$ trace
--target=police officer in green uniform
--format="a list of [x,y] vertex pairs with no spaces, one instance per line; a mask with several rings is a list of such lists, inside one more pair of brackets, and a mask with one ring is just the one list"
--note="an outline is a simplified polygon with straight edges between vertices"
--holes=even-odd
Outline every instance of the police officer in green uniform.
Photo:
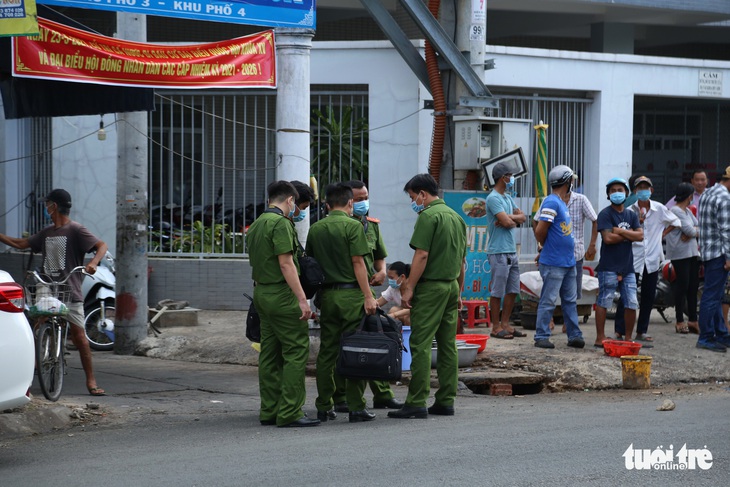
[[[362,318],[363,308],[367,314],[375,314],[377,305],[368,282],[368,274],[364,259],[370,252],[362,225],[351,217],[353,210],[353,194],[349,187],[340,182],[326,187],[326,203],[329,210],[328,216],[311,226],[307,242],[307,253],[318,261],[325,275],[325,283],[320,292],[320,349],[317,359],[317,382],[318,396],[315,402],[318,412],[318,418],[323,421],[336,417],[333,398],[335,391],[335,366],[339,351],[339,343],[342,333],[355,330]],[[347,379],[345,388],[350,422],[372,421],[376,416],[367,410],[364,395],[365,381]]]
[[298,246],[294,225],[291,219],[295,212],[298,194],[293,185],[286,181],[275,181],[268,186],[269,207],[250,227],[247,234],[247,240],[254,284],[254,303],[261,319],[261,351],[259,359],[259,380],[261,407],[259,417],[262,425],[276,425],[280,427],[299,427],[320,425],[320,420],[307,418],[302,411],[306,396],[305,383],[305,370],[309,352],[309,333],[307,321],[311,315],[311,310],[299,280],[298,261],[293,258]]
[[[368,271],[369,285],[378,286],[384,284],[386,277],[386,263],[387,251],[380,232],[379,225],[380,221],[376,218],[369,216],[369,192],[364,182],[357,180],[353,180],[344,183],[353,190],[353,218],[362,224],[367,241],[370,253],[364,256],[365,264]],[[373,409],[383,409],[387,408],[398,409],[403,406],[403,402],[397,401],[388,381],[370,380],[369,385],[373,395]],[[336,391],[334,397],[336,411],[347,412],[347,405],[344,395],[344,379],[336,375]]]
[[[412,357],[411,370],[412,376],[405,404],[400,410],[388,412],[388,416],[394,418],[426,418],[428,414],[453,415],[458,379],[458,360],[455,340],[458,310],[461,302],[460,293],[463,285],[466,250],[466,225],[462,218],[438,197],[438,185],[430,174],[420,174],[413,177],[404,187],[410,198],[413,210],[419,214],[410,243],[415,252],[408,282],[402,296],[402,301],[406,307],[412,307],[410,345]],[[429,394],[430,382],[431,345],[434,336],[437,342],[438,352],[437,370],[439,385],[434,404],[427,409],[426,404]]]

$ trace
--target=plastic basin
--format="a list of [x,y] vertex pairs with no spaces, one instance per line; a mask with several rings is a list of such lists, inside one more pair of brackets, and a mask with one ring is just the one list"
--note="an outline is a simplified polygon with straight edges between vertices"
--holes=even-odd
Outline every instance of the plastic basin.
[[[479,348],[479,345],[471,344],[466,344],[457,346],[458,362],[458,367],[470,367],[476,359]],[[434,347],[431,354],[431,368],[436,368],[437,362],[438,349]]]
[[604,347],[604,353],[612,357],[631,356],[639,355],[638,354],[642,344],[629,341],[613,340],[609,339],[602,342]]
[[477,334],[456,334],[456,341],[462,340],[469,344],[479,345],[478,353],[480,353],[486,348],[487,342],[489,335]]

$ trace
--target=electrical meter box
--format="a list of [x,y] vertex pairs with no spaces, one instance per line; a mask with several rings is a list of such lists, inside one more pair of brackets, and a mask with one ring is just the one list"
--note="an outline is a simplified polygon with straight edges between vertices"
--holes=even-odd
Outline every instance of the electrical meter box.
[[521,148],[527,160],[531,160],[531,137],[533,137],[533,121],[526,119],[515,119],[491,117],[455,116],[454,123],[456,131],[454,149],[454,170],[480,170],[482,162],[491,159],[516,148]]

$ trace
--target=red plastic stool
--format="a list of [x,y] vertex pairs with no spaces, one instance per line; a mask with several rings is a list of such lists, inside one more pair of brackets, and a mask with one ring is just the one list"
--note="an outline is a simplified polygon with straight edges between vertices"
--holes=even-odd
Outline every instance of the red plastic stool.
[[[484,300],[470,300],[468,301],[463,301],[462,304],[467,310],[467,318],[466,320],[468,328],[474,328],[476,324],[486,323],[488,328],[491,324],[489,310],[489,302]],[[479,318],[480,308],[484,307],[485,314],[485,318]]]

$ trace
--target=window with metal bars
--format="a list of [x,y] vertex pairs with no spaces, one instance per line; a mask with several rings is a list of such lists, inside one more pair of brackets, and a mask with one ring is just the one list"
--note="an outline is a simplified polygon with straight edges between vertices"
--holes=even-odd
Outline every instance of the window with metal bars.
[[[245,256],[245,229],[265,208],[266,188],[276,175],[275,93],[247,91],[244,95],[225,92],[187,92],[157,91],[156,111],[149,113],[149,250],[151,255],[165,256],[218,257]],[[368,162],[367,86],[312,87],[311,95],[311,173],[317,180],[321,189],[331,182],[359,179],[367,180]],[[312,222],[324,215],[322,204],[312,207]]]

